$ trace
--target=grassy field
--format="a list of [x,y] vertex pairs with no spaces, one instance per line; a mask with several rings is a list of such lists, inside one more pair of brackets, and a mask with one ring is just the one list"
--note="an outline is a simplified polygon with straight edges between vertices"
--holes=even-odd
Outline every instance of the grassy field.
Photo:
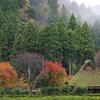
[[93,97],[85,96],[57,96],[53,97],[49,96],[47,97],[4,97],[0,98],[0,100],[100,100],[100,96],[91,96]]

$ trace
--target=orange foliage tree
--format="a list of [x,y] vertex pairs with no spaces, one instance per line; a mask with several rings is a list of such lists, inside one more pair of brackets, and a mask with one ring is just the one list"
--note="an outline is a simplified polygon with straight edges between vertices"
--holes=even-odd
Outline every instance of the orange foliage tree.
[[57,62],[53,63],[55,62],[50,61],[46,61],[44,65],[44,67],[41,72],[37,80],[39,80],[37,82],[39,86],[43,85],[44,86],[57,86],[62,87],[64,85],[68,78],[67,79],[67,75],[66,71],[62,66],[62,65]]
[[10,62],[0,62],[0,85],[1,89],[3,87],[13,87],[15,84],[17,76],[17,73],[16,72],[11,65]]

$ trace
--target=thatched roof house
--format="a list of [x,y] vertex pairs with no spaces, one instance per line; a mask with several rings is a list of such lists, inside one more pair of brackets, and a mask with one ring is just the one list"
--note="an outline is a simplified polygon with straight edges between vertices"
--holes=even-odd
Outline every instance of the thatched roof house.
[[73,77],[69,83],[69,85],[74,86],[79,86],[88,87],[88,89],[95,90],[95,89],[100,92],[100,70],[96,69],[93,63],[89,60],[87,61],[86,61],[78,73]]

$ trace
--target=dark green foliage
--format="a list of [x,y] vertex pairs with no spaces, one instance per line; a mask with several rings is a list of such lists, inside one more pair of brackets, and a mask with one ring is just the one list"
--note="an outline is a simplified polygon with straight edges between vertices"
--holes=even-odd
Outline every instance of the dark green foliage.
[[52,26],[53,27],[55,25],[58,18],[58,9],[57,0],[48,0],[48,11],[49,9],[48,14],[49,12],[48,17],[48,25]]
[[70,86],[66,86],[62,88],[62,93],[65,95],[71,94],[72,91],[72,87]]
[[81,50],[82,52],[81,53],[83,60],[90,59],[94,59],[95,51],[95,47],[94,42],[93,35],[90,31],[88,24],[85,22],[82,27],[81,40],[81,45],[82,43]]
[[3,11],[12,10],[10,11],[16,10],[17,7],[18,9],[18,0],[0,0],[0,7]]
[[20,88],[16,88],[18,87],[11,89],[13,88],[8,88],[4,87],[6,88],[0,90],[0,95],[4,95],[15,96],[22,96],[29,95],[29,94],[28,90],[24,90]]
[[40,42],[40,51],[45,57],[47,59],[54,61],[59,61],[60,57],[59,59],[59,52],[61,48],[61,43],[59,41],[59,35],[56,29],[56,28],[47,27],[43,29],[40,33],[40,37],[39,42],[40,40],[39,44]]
[[[68,66],[70,60],[72,62],[76,57],[76,52],[77,52],[79,48],[79,45],[78,34],[80,34],[75,31],[76,27],[76,25],[74,30],[70,29],[72,28],[67,29],[65,24],[64,23],[63,19],[62,18],[58,18],[60,19],[57,21],[57,30],[59,34],[59,40],[61,44],[62,48],[61,47],[60,55],[61,55],[63,59],[61,60],[65,67],[69,67]],[[71,21],[70,24],[72,25],[74,24],[71,24]],[[71,25],[70,27],[72,27]]]
[[16,55],[16,53],[31,52],[36,52],[38,48],[38,29],[36,25],[35,25],[33,21],[29,20],[31,21],[27,22],[24,26],[23,24],[23,27],[20,32],[16,34],[16,36],[13,46],[13,51]]
[[1,35],[0,40],[1,44],[0,42],[0,48],[1,60],[9,60],[9,57],[11,53],[13,41],[14,41],[15,34],[17,33],[18,29],[19,26],[18,26],[20,22],[19,9],[18,0],[1,0],[0,3],[0,37]]
[[[39,76],[38,78],[37,76],[36,83],[37,84],[35,84],[37,88],[48,87],[48,80],[49,82],[48,77],[43,76]],[[44,89],[43,88],[43,90],[44,90]]]
[[21,95],[22,91],[22,89],[18,88],[16,88],[12,90],[12,94],[15,95]]
[[74,31],[70,30],[66,31],[66,33],[64,34],[64,38],[63,42],[64,40],[63,44],[64,52],[65,52],[69,55],[66,56],[69,58],[73,58],[74,53],[77,51],[78,47],[79,47],[77,43],[76,44],[77,40],[76,33]]
[[61,59],[61,63],[63,60],[63,58],[64,54],[63,56],[64,47],[64,43],[63,45],[65,35],[66,33],[66,25],[64,24],[64,20],[61,18],[59,18],[57,22],[56,28],[59,36],[59,41],[61,44],[60,53]]
[[77,24],[75,16],[72,14],[69,21],[68,26],[68,30],[66,34],[65,35],[67,43],[66,41],[65,44],[66,46],[64,47],[68,47],[66,49],[69,53],[68,52],[70,59],[71,59],[75,57],[75,53],[76,53],[79,47],[78,40],[79,42],[78,38],[78,34],[80,34],[75,31]]
[[[82,33],[81,35],[82,31],[81,26],[80,25],[76,25],[76,27],[74,31],[75,31],[76,35],[76,39],[77,41],[76,42],[78,46],[78,48],[75,54],[75,58],[76,64],[83,64],[82,59],[81,53],[81,49],[82,45],[83,45],[81,40],[82,38]],[[79,66],[81,65],[76,65]],[[79,69],[78,67],[77,69]]]
[[12,89],[10,94],[8,95],[19,96],[24,96],[29,95],[29,91],[27,90],[25,90],[17,87],[13,89]]
[[60,95],[61,93],[61,89],[57,87],[48,87],[46,88],[42,88],[41,92],[42,92],[43,95]]
[[74,87],[70,86],[66,86],[62,88],[54,87],[45,87],[41,89],[42,96],[43,95],[55,95],[53,96],[58,95],[64,94],[62,95],[83,95],[87,93],[88,93],[88,91],[87,87]]
[[[68,21],[69,14],[68,10],[65,9],[68,8],[63,5],[61,13],[61,18],[58,19],[59,14],[58,13],[58,7],[57,0],[48,0],[48,8],[47,5],[47,0],[30,0],[31,4],[30,6],[29,0],[20,0],[22,1],[16,0],[1,0],[0,3],[0,60],[9,60],[9,58],[15,54],[23,53],[28,52],[38,52],[44,55],[46,59],[63,63],[63,64],[66,68],[68,65],[72,66],[72,64],[81,64],[87,59],[93,59],[94,57],[95,50],[94,42],[92,34],[89,29],[89,28],[86,22],[82,27],[79,25],[77,25],[77,22],[75,17],[73,13]],[[95,38],[96,48],[97,49],[99,49],[99,25],[100,27],[99,22],[100,21],[96,22],[93,28]],[[36,24],[35,21],[29,19],[39,20],[42,24],[43,21],[47,19],[47,14],[48,16],[48,26],[47,26],[43,29],[42,29],[40,33]],[[20,10],[23,17],[27,18],[26,22],[19,20],[24,18],[20,18]],[[72,4],[75,6],[75,3]]]
[[100,48],[100,21],[98,20],[97,20],[94,25],[92,29],[92,30],[94,34],[95,46],[96,50],[99,50]]
[[74,87],[73,91],[72,89],[72,94],[77,95],[82,95],[87,93],[88,91],[89,90],[85,87]]
[[75,14],[72,14],[69,20],[68,25],[68,29],[74,30],[77,24],[76,19],[74,15]]
[[11,89],[4,87],[6,88],[0,89],[0,95],[7,95],[8,93],[8,95],[12,93],[11,90]]
[[37,7],[31,6],[29,8],[28,14],[29,12],[29,16],[35,19],[36,19],[37,14],[38,16],[38,12],[36,8]]
[[63,19],[66,26],[68,23],[69,17],[69,13],[65,6],[63,4],[61,12],[61,16]]

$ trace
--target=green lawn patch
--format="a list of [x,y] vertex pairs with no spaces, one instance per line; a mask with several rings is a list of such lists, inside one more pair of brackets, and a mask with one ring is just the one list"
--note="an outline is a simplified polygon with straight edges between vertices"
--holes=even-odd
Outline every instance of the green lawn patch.
[[100,100],[100,96],[47,96],[43,97],[4,97],[0,98],[0,100]]

